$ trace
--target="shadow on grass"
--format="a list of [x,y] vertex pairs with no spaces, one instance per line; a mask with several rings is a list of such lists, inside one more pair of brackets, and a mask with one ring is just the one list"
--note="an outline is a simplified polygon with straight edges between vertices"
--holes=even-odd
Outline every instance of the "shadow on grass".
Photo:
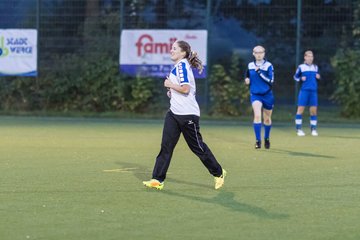
[[139,164],[126,162],[121,162],[117,161],[116,164],[120,165],[120,166],[125,168],[132,169],[131,171],[136,178],[142,181],[147,180],[149,180],[152,176],[152,168],[145,167]]
[[[152,167],[151,169],[138,164],[126,162],[116,162],[116,164],[118,164],[125,168],[133,169],[135,169],[131,171],[135,177],[141,181],[148,180],[152,177]],[[175,183],[184,184],[188,185],[201,187],[203,188],[212,189],[212,186],[204,184],[190,182],[182,180],[180,180],[167,176],[167,181],[170,181]],[[169,176],[169,171],[168,174]]]
[[187,185],[200,187],[213,190],[213,185],[197,183],[181,180],[170,177],[167,177],[167,181],[168,180],[175,183]]
[[[289,214],[273,213],[267,211],[262,208],[258,207],[248,204],[239,202],[234,199],[235,195],[233,192],[229,192],[221,190],[219,192],[215,197],[211,198],[207,198],[195,195],[189,195],[181,193],[166,189],[162,191],[154,191],[154,192],[176,197],[184,198],[189,200],[212,204],[219,205],[230,210],[234,212],[239,212],[251,214],[261,218],[270,219],[285,219],[289,217]],[[141,181],[151,178],[152,171],[150,169],[138,164],[131,163],[125,162],[115,162],[125,168],[133,168],[132,174],[133,173],[135,177]],[[168,177],[167,180],[173,182],[192,186],[196,186],[204,188],[215,191],[212,185],[200,184]]]
[[335,138],[348,139],[353,139],[357,140],[360,139],[360,135],[359,137],[355,136],[345,136],[331,135],[323,135],[323,137]]
[[331,159],[335,159],[335,157],[333,156],[317,154],[302,152],[290,151],[288,150],[278,149],[273,148],[268,152],[288,154],[289,155],[299,157],[307,157],[322,158]]
[[212,198],[207,198],[199,196],[192,196],[169,190],[161,191],[162,194],[178,197],[184,198],[195,201],[212,204],[219,205],[230,210],[230,211],[235,212],[247,213],[261,218],[270,219],[285,219],[289,218],[289,214],[273,213],[267,211],[262,208],[258,207],[248,204],[239,202],[234,199],[235,193],[231,192],[220,190],[218,195]]

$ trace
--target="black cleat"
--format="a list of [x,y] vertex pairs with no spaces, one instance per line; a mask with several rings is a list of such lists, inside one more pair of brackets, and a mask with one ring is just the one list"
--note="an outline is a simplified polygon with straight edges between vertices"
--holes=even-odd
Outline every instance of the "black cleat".
[[255,149],[260,149],[261,147],[261,141],[256,141],[255,145]]
[[264,143],[265,149],[269,149],[270,147],[270,143],[269,139],[265,139]]

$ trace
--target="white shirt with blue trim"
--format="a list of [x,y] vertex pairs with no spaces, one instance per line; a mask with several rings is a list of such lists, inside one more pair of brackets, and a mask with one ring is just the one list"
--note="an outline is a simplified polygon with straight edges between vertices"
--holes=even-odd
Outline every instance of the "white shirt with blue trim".
[[190,90],[188,94],[184,94],[180,93],[173,89],[170,89],[171,93],[170,105],[170,109],[174,114],[179,115],[193,115],[200,116],[200,109],[195,97],[196,93],[196,88],[195,79],[191,68],[189,63],[187,59],[183,59],[177,63],[174,67],[170,73],[169,78],[172,83],[180,85],[180,86],[185,85],[190,85]]

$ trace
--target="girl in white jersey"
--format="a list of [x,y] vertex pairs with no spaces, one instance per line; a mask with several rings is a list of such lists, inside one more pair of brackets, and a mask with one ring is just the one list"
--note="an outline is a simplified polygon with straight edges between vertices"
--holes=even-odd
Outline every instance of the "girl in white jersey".
[[164,82],[164,87],[169,88],[168,95],[170,98],[170,108],[165,117],[163,132],[162,137],[161,149],[156,159],[151,180],[142,182],[147,187],[161,190],[164,186],[164,182],[174,149],[179,139],[181,133],[182,133],[190,149],[197,155],[208,170],[214,177],[215,181],[215,190],[223,186],[226,172],[219,164],[209,148],[203,141],[199,129],[199,124],[200,112],[198,104],[195,97],[196,87],[194,76],[192,71],[192,67],[197,68],[201,74],[203,68],[202,64],[195,51],[191,51],[190,45],[184,41],[177,41],[172,45],[171,54],[171,60],[176,64]]

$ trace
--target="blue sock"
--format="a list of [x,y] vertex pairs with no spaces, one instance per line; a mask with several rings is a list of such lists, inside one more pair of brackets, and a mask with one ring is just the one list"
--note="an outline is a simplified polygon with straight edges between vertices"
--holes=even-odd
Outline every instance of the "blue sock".
[[270,132],[272,125],[266,125],[264,124],[265,133],[264,138],[265,139],[269,139],[270,137]]
[[311,130],[316,129],[317,123],[317,115],[312,115],[314,116],[310,116],[310,120]]
[[257,141],[261,141],[261,128],[262,124],[260,123],[253,123],[254,133],[255,131],[255,136]]
[[302,127],[302,115],[300,114],[296,114],[295,122],[296,124],[296,129],[301,129]]

